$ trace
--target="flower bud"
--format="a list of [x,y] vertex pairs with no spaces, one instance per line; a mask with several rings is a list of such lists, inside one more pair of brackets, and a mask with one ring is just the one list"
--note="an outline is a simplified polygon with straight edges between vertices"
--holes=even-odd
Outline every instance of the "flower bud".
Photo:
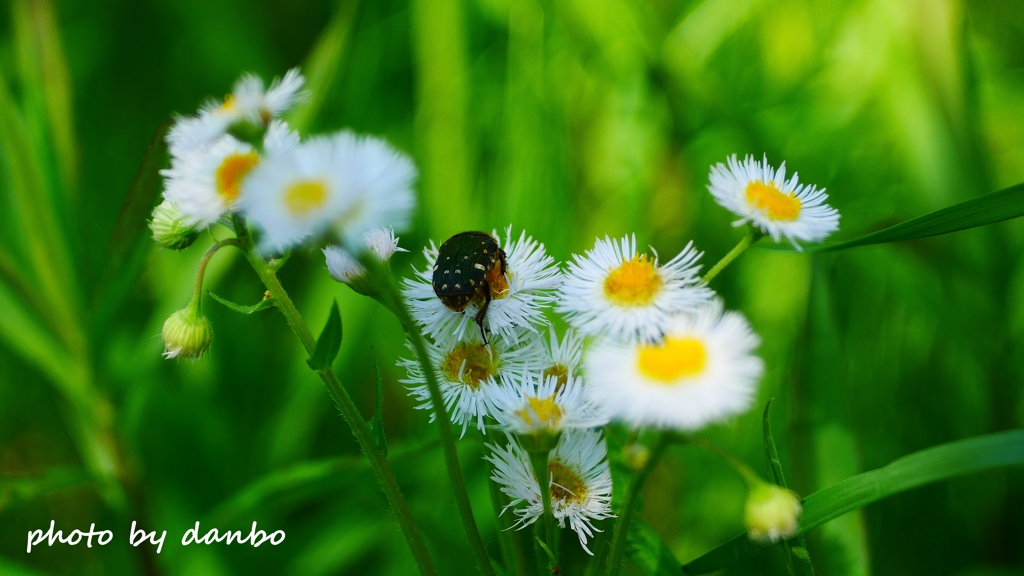
[[181,250],[190,246],[198,237],[198,227],[194,224],[187,224],[185,217],[175,204],[165,199],[161,204],[154,209],[150,223],[150,228],[153,234],[153,239],[163,247],[175,250]]
[[802,508],[798,495],[792,491],[782,487],[763,482],[759,482],[750,488],[744,510],[744,522],[752,539],[765,542],[776,542],[793,537],[797,531]]
[[323,250],[330,275],[337,281],[348,285],[357,293],[367,296],[375,297],[378,291],[369,280],[366,268],[356,260],[354,256],[346,250],[338,246],[329,246]]
[[213,338],[213,332],[211,322],[199,312],[198,296],[185,308],[175,312],[165,321],[162,331],[162,337],[165,348],[164,358],[182,358],[197,359],[201,357],[210,346]]

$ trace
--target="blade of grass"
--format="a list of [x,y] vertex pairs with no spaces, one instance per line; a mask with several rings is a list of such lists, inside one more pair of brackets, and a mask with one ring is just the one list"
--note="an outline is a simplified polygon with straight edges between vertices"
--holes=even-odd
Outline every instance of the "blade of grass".
[[33,99],[33,107],[38,109],[39,117],[44,120],[46,131],[53,144],[54,162],[62,180],[56,190],[62,193],[66,209],[71,209],[70,201],[75,193],[78,169],[78,152],[74,129],[71,82],[60,38],[59,30],[53,5],[49,0],[16,0],[11,4],[17,53],[19,57],[19,68],[26,100]]
[[[300,495],[306,498],[328,493],[350,479],[352,474],[370,469],[369,461],[360,454],[301,463],[269,473],[248,484],[209,513],[203,523],[214,525],[225,525],[252,513],[271,502]],[[388,459],[390,463],[395,464],[411,457],[421,455],[436,448],[440,443],[436,438],[393,448]]]
[[679,572],[679,563],[672,551],[656,532],[639,516],[634,518],[629,528],[626,552],[628,556],[644,574],[655,576],[677,576]]
[[46,471],[39,475],[23,477],[12,477],[0,478],[0,512],[12,504],[29,501],[62,490],[90,484],[90,477],[80,469],[72,467],[58,467]]
[[[1024,215],[1024,182],[1005,189],[980,196],[854,239],[838,243],[803,246],[804,252],[819,252],[840,250],[862,246],[927,238],[991,224],[1019,217]],[[793,251],[792,247],[777,245],[774,249]]]
[[[803,514],[798,534],[803,534],[837,517],[891,495],[947,478],[1011,465],[1024,464],[1024,430],[1014,430],[948,443],[923,450],[898,459],[882,468],[860,474],[812,494],[803,500]],[[744,533],[683,566],[683,572],[687,574],[703,574],[723,569],[743,558],[757,553],[767,548],[754,542]]]
[[146,223],[151,212],[158,202],[162,189],[162,182],[159,172],[167,163],[167,147],[164,139],[172,123],[167,120],[157,128],[150,144],[146,149],[140,167],[123,203],[114,229],[108,242],[106,253],[106,266],[96,286],[92,299],[97,331],[101,332],[105,324],[141,273],[147,255],[152,247]]
[[305,134],[312,128],[333,86],[337,84],[344,68],[351,40],[352,32],[361,4],[360,0],[339,0],[330,20],[318,39],[303,67],[303,72],[307,79],[307,87],[308,99],[297,107],[289,116],[288,121],[291,127],[301,134]]
[[469,126],[467,117],[469,73],[466,61],[465,30],[463,12],[465,4],[451,0],[438,1],[415,0],[409,4],[415,62],[417,108],[416,113],[417,154],[422,171],[421,196],[429,233],[436,235],[442,231],[479,227],[479,206],[472,196],[472,153],[468,135]]
[[[783,472],[777,449],[771,429],[770,414],[770,407],[774,397],[767,402],[763,415],[763,433],[765,454],[772,481],[783,488],[788,488]],[[806,544],[802,536],[797,536],[796,547],[789,540],[781,543],[785,551],[790,569],[796,574],[813,576],[814,571],[807,552]]]
[[14,221],[21,224],[19,237],[24,245],[38,290],[48,306],[39,314],[52,316],[50,323],[62,326],[57,334],[74,355],[86,355],[85,338],[76,309],[77,281],[65,239],[58,224],[58,219],[50,203],[43,176],[43,165],[33,152],[26,124],[8,90],[4,75],[0,69],[0,153],[5,163],[5,173],[9,176],[2,191],[11,195]]

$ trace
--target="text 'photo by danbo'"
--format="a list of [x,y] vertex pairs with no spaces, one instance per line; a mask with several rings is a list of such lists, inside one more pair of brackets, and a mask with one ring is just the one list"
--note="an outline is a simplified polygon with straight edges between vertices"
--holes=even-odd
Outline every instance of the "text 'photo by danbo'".
[[0,576],[115,575],[357,575],[616,576],[697,574],[1007,576],[1024,573],[1024,62],[1024,11],[1015,0],[825,0],[482,0],[144,1],[11,0],[0,8]]

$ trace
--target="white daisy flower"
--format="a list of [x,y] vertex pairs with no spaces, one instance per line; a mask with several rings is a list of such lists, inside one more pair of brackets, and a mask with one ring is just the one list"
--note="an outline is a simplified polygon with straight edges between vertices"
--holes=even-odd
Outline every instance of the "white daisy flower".
[[[536,326],[549,324],[542,311],[551,304],[553,291],[559,284],[560,274],[552,257],[547,255],[544,246],[522,232],[516,240],[509,225],[503,240],[497,233],[492,233],[506,257],[506,273],[498,276],[490,286],[491,298],[484,321],[485,328],[489,333],[496,334],[509,344],[514,342],[522,332],[520,328],[536,333]],[[479,331],[474,324],[475,317],[485,302],[482,296],[475,297],[463,311],[456,312],[446,307],[435,293],[432,285],[433,269],[438,259],[438,249],[433,243],[423,251],[428,265],[417,272],[414,278],[406,280],[403,292],[414,318],[435,341],[461,340],[471,331]]]
[[629,343],[606,340],[596,343],[587,350],[584,367],[587,384],[585,391],[589,398],[611,412],[615,417],[632,425],[691,430],[747,410],[754,397],[757,383],[763,372],[763,362],[752,353],[760,342],[745,318],[737,312],[725,312],[719,299],[702,304],[695,312],[677,315],[666,325],[664,337],[656,343]]
[[560,341],[553,326],[549,326],[549,339],[546,345],[547,359],[543,373],[544,377],[553,376],[557,378],[560,385],[565,385],[570,376],[576,376],[580,374],[583,354],[583,337],[571,328],[567,329]]
[[329,137],[317,137],[302,143],[287,153],[270,156],[256,167],[244,185],[241,207],[246,216],[263,231],[260,247],[265,252],[280,251],[333,228],[351,250],[363,247],[363,233],[383,225],[399,228],[406,226],[415,202],[412,186],[418,172],[410,159],[380,139],[360,136],[344,131]]
[[701,283],[697,261],[703,255],[694,249],[691,241],[679,254],[663,265],[659,265],[657,254],[652,258],[638,252],[635,234],[616,240],[608,238],[597,240],[593,249],[587,251],[585,256],[574,255],[558,295],[557,311],[566,315],[567,321],[583,335],[650,341],[660,337],[666,324],[674,314],[691,310],[713,296],[713,292]]
[[[358,281],[366,274],[366,270],[358,260],[347,250],[340,246],[332,245],[323,249],[329,273],[336,281],[351,285]],[[366,232],[363,236],[365,246],[382,262],[387,263],[395,252],[408,252],[398,246],[398,239],[391,228],[381,227]]]
[[339,246],[335,245],[331,245],[322,250],[324,254],[329,273],[336,281],[347,284],[352,284],[361,278],[366,274],[366,270],[351,253]]
[[363,235],[364,244],[377,258],[383,262],[388,262],[395,252],[408,252],[408,250],[398,247],[399,238],[395,236],[394,228],[383,226],[366,231]]
[[[492,340],[489,344],[483,344],[478,333],[470,331],[465,339],[440,345],[428,343],[427,349],[431,365],[437,368],[435,372],[445,405],[453,423],[462,426],[463,435],[470,424],[475,424],[478,429],[484,430],[484,417],[491,415],[489,390],[503,379],[537,370],[543,361],[544,351],[539,339],[520,334],[516,345],[509,345],[499,339]],[[412,396],[421,403],[416,408],[433,411],[433,407],[425,376],[416,358],[400,359],[399,364],[407,370],[408,377],[400,381],[407,386]]]
[[573,376],[537,376],[526,372],[518,377],[508,378],[488,390],[494,417],[505,430],[520,434],[531,434],[547,432],[557,432],[568,429],[594,428],[606,424],[609,419],[604,411],[584,397],[581,378]]
[[[160,171],[165,179],[164,197],[175,204],[189,224],[205,228],[237,208],[243,182],[261,161],[261,157],[253,147],[228,135],[223,135],[210,146],[199,148],[172,158],[170,168]],[[298,145],[298,136],[282,121],[274,121],[268,130],[264,140],[265,155],[283,154]]]
[[221,101],[210,101],[201,108],[197,116],[179,117],[167,135],[167,139],[172,156],[179,156],[210,145],[226,133],[233,124],[245,121],[267,125],[275,118],[279,117],[305,96],[300,90],[306,81],[297,68],[288,71],[282,80],[274,80],[265,91],[262,79],[252,74],[245,75],[236,82],[232,92]]
[[709,190],[719,204],[741,217],[734,225],[752,223],[778,243],[784,236],[799,250],[798,241],[819,242],[839,228],[839,215],[837,210],[825,203],[828,197],[824,189],[818,190],[814,185],[800,184],[796,172],[787,181],[785,162],[776,170],[769,165],[766,155],[760,163],[749,155],[741,162],[733,155],[728,158],[728,167],[720,162],[711,168]]
[[[560,527],[568,526],[577,533],[581,545],[588,554],[594,555],[586,545],[588,539],[597,531],[592,522],[615,516],[611,510],[612,481],[605,443],[599,431],[583,430],[567,430],[561,437],[557,446],[549,455],[548,471],[552,512]],[[539,484],[533,472],[528,455],[510,436],[507,446],[488,445],[491,451],[487,458],[495,467],[491,477],[512,501],[505,509],[512,508],[519,519],[513,527],[522,528],[535,522],[544,513]],[[524,502],[526,507],[516,507]]]

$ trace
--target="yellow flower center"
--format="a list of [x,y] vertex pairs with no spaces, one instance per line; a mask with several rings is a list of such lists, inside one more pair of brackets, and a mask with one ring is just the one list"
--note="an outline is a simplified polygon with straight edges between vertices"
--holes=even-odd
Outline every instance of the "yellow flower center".
[[224,99],[218,110],[221,112],[230,112],[234,110],[236,106],[234,95],[233,93],[228,93],[230,94],[225,95]]
[[550,397],[541,399],[532,397],[527,398],[528,407],[521,409],[515,413],[528,425],[537,424],[549,427],[553,427],[557,425],[562,416],[562,412],[554,400],[554,394]]
[[303,180],[294,183],[287,187],[284,194],[284,204],[294,216],[303,217],[314,211],[323,207],[327,200],[328,194],[327,186],[321,180]]
[[556,378],[556,391],[560,390],[567,384],[568,378],[568,367],[561,364],[554,364],[542,372],[545,379],[552,377]]
[[496,359],[492,357],[491,351],[487,346],[480,344],[472,344],[463,342],[459,344],[445,356],[439,368],[445,377],[452,382],[460,382],[474,390],[478,390],[483,382],[496,374]]
[[801,202],[794,192],[783,193],[771,180],[767,184],[757,179],[747,185],[745,193],[748,203],[764,213],[769,219],[779,221],[794,221],[799,217],[801,210]]
[[235,202],[239,195],[242,180],[247,176],[258,163],[260,159],[256,152],[251,151],[244,153],[235,153],[226,157],[218,167],[216,171],[216,181],[217,191],[229,206]]
[[604,288],[606,296],[615,303],[624,307],[638,307],[648,305],[657,294],[662,284],[662,280],[652,262],[644,254],[625,261],[608,275],[604,283]]
[[640,372],[651,379],[666,383],[673,383],[681,377],[691,377],[699,374],[705,370],[707,359],[707,351],[703,342],[695,338],[689,337],[680,338],[666,337],[661,345],[645,345],[640,348],[637,362]]
[[553,500],[564,506],[572,502],[583,502],[587,495],[587,488],[582,478],[570,468],[560,462],[553,460],[548,462],[548,471],[551,477],[550,493]]

